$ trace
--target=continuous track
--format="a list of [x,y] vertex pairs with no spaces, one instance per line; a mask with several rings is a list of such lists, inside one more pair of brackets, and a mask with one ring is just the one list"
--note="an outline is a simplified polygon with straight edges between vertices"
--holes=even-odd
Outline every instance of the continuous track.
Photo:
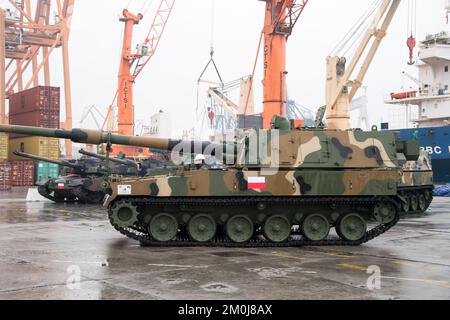
[[113,202],[109,208],[109,218],[111,223],[117,231],[130,238],[140,242],[143,246],[164,247],[238,247],[242,248],[267,247],[289,247],[312,246],[355,246],[360,245],[372,240],[388,231],[397,224],[400,218],[400,200],[396,200],[388,197],[313,197],[309,198],[277,197],[261,197],[255,198],[248,197],[246,198],[167,198],[163,199],[155,198],[133,198],[121,199],[121,201],[126,201],[133,205],[138,206],[182,205],[193,206],[197,205],[222,206],[234,206],[255,205],[262,202],[269,203],[275,203],[279,206],[290,204],[307,205],[322,205],[327,206],[331,203],[337,206],[372,206],[380,202],[393,204],[397,208],[395,217],[389,224],[380,224],[367,231],[366,235],[361,239],[357,241],[351,241],[345,240],[335,237],[328,237],[327,239],[319,241],[311,241],[299,235],[292,235],[288,241],[281,243],[274,243],[267,241],[262,235],[257,235],[251,240],[245,244],[232,242],[225,236],[218,236],[211,241],[206,243],[195,242],[186,236],[180,236],[168,242],[159,242],[152,239],[144,227],[122,228],[114,221],[112,209],[115,206]]

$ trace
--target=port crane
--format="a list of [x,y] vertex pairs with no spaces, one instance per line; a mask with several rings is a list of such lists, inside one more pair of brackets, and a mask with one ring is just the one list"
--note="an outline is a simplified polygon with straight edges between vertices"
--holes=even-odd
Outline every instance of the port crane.
[[286,78],[287,74],[286,65],[286,44],[307,4],[309,0],[258,0],[266,2],[265,19],[264,26],[262,34],[264,38],[264,65],[263,88],[263,127],[267,129],[270,128],[273,116],[278,115],[287,116],[286,107],[287,95]]
[[[260,38],[254,66],[252,75],[248,79],[250,80],[241,89],[241,99],[244,92],[244,99],[240,101],[239,106],[220,94],[217,89],[209,89],[208,96],[216,100],[218,105],[222,107],[227,115],[234,121],[238,115],[253,115],[253,92],[252,90],[255,71],[262,44],[263,43],[264,66],[263,81],[263,110],[262,114],[263,122],[263,128],[268,129],[271,127],[271,121],[275,115],[287,116],[287,93],[286,78],[287,74],[286,65],[286,44],[307,4],[309,0],[258,0],[266,2],[264,24]],[[216,68],[219,78],[223,85],[222,79]],[[211,65],[211,60],[207,66]]]
[[[8,0],[12,9],[0,10],[0,124],[8,121],[5,108],[5,99],[12,93],[29,89],[40,85],[40,75],[43,74],[45,86],[51,86],[50,67],[52,54],[57,48],[61,48],[64,83],[65,108],[66,118],[60,125],[65,129],[72,129],[71,85],[70,80],[69,55],[69,40],[71,28],[71,20],[76,0],[37,0],[33,7],[30,0]],[[70,158],[72,154],[72,143],[66,140],[65,145],[66,156]],[[51,7],[56,7],[56,16],[53,23],[50,19]],[[25,77],[29,69],[31,76],[29,79]]]
[[[378,50],[397,11],[401,1],[399,0],[382,0],[378,6],[378,9],[374,8],[369,14],[375,13],[372,21],[363,35],[361,41],[357,47],[348,67],[347,60],[344,56],[327,56],[327,62],[326,89],[326,111],[328,128],[333,129],[346,130],[351,129],[350,118],[350,110],[349,105],[362,85],[365,76]],[[356,70],[360,64],[359,72],[355,74]],[[353,74],[355,76],[352,80]]]
[[[102,127],[108,126],[108,131],[113,131],[111,127],[112,119],[114,119],[114,110],[113,105],[117,100],[117,116],[118,120],[117,127],[118,134],[130,135],[134,135],[134,110],[133,87],[137,78],[148,64],[155,53],[159,45],[176,0],[161,0],[147,35],[143,42],[136,46],[136,50],[132,47],[134,27],[139,24],[143,18],[143,14],[134,14],[126,9],[123,10],[120,21],[124,23],[124,34],[122,42],[122,49],[121,58],[118,76],[118,89],[109,108]],[[114,154],[121,152],[127,155],[134,155],[135,149],[120,146],[116,146],[113,153]]]

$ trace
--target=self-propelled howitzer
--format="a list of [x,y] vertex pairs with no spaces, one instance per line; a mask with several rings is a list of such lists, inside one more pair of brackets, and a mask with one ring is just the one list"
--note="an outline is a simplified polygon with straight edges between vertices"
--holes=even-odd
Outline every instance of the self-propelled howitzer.
[[37,183],[38,191],[40,195],[48,199],[57,203],[69,202],[98,203],[103,199],[104,194],[100,189],[105,176],[109,171],[102,169],[99,159],[93,158],[84,158],[77,160],[56,160],[38,156],[22,152],[16,151],[12,152],[17,156],[39,162],[44,162],[56,164],[60,166],[60,174],[57,178],[45,177]]
[[[417,141],[401,141],[397,132],[349,130],[333,130],[294,128],[284,118],[274,118],[272,130],[246,131],[227,143],[190,142],[142,137],[126,137],[101,132],[80,130],[60,131],[51,137],[68,138],[75,142],[120,144],[214,155],[225,163],[222,169],[205,168],[180,170],[174,175],[138,178],[110,178],[111,193],[105,203],[108,208],[111,224],[120,232],[147,245],[201,245],[240,246],[352,245],[364,243],[384,233],[396,224],[403,209],[413,198],[420,202],[424,211],[430,203],[433,185],[431,169],[404,176],[404,166],[409,161],[418,161],[420,150]],[[24,133],[24,128],[0,126],[0,131]]]

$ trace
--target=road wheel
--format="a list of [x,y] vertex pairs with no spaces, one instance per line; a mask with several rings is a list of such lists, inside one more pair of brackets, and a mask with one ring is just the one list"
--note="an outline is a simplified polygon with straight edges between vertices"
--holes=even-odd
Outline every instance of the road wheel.
[[288,219],[281,215],[276,215],[270,217],[265,221],[263,229],[264,235],[269,241],[276,243],[280,243],[284,242],[288,240],[291,234],[291,225]]
[[421,212],[425,212],[427,209],[427,201],[425,195],[423,193],[419,193],[421,194],[418,194],[418,205],[419,209]]
[[408,213],[410,210],[411,205],[410,202],[411,201],[409,196],[405,196],[405,200],[407,201],[403,202],[402,200],[402,212]]
[[364,238],[366,234],[367,230],[367,225],[365,220],[358,214],[354,213],[355,214],[348,214],[344,216],[339,219],[336,225],[336,231],[341,238],[347,241],[358,241]]
[[419,207],[419,201],[418,197],[414,194],[410,195],[410,202],[411,206],[410,207],[410,211],[414,212],[418,211]]
[[225,227],[227,236],[235,243],[245,243],[251,240],[253,236],[254,232],[254,225],[252,221],[246,216],[242,215],[238,215],[230,218],[227,222]]
[[324,215],[320,214],[309,214],[303,221],[301,228],[302,233],[308,240],[313,241],[320,241],[325,239],[329,236],[330,226],[328,219]]
[[189,235],[194,241],[201,242],[209,242],[215,237],[216,233],[217,227],[216,223],[214,219],[208,215],[199,214],[190,219],[187,226],[187,230]]
[[150,222],[148,229],[149,233],[153,239],[159,242],[166,242],[171,240],[175,238],[178,232],[178,223],[176,219],[170,214],[161,213],[153,217]]

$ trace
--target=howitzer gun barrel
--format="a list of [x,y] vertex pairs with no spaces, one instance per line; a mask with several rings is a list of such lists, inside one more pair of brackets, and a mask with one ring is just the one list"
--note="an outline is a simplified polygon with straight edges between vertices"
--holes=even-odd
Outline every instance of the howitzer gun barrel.
[[[66,139],[76,143],[99,145],[105,143],[109,143],[117,145],[131,146],[147,148],[151,148],[170,151],[179,150],[188,153],[207,153],[214,155],[220,150],[224,152],[222,144],[217,144],[205,141],[188,141],[149,137],[130,136],[114,134],[108,132],[86,129],[75,129],[69,130],[44,128],[27,126],[9,125],[0,125],[0,132],[22,134],[26,135]],[[233,153],[237,152],[235,146],[233,146]]]
[[13,154],[17,156],[29,159],[36,161],[38,161],[50,163],[75,169],[80,169],[83,167],[66,161],[50,159],[38,156],[25,153],[24,152],[14,151]]
[[[136,166],[137,164],[135,161],[127,159],[121,159],[113,157],[111,157],[110,156],[109,161],[116,163],[125,165],[130,166]],[[89,152],[84,150],[85,149],[81,149],[80,151],[79,149],[79,153],[83,155],[95,158],[102,160],[106,160],[107,157],[103,155],[98,154]]]

